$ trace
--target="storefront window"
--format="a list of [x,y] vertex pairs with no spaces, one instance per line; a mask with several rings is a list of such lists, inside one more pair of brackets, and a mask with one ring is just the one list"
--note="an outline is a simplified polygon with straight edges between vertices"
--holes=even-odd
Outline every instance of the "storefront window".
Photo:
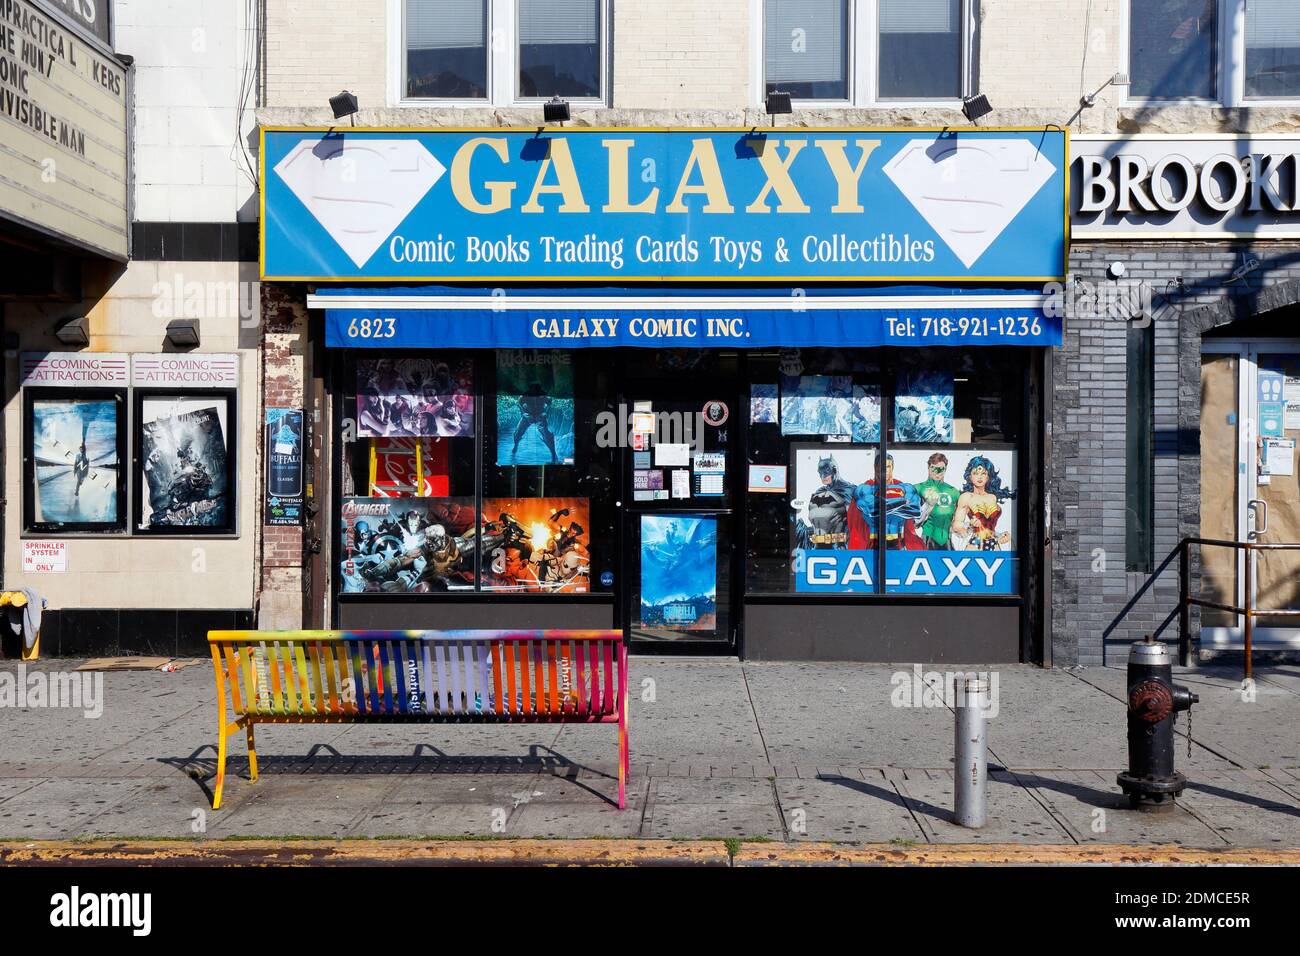
[[1018,593],[1017,495],[1025,365],[1021,357],[991,349],[971,354],[930,350],[913,354],[795,350],[750,357],[751,383],[747,583],[750,593],[867,594],[886,593],[991,595]]
[[343,423],[339,590],[345,594],[428,594],[485,591],[507,594],[582,594],[604,589],[592,568],[609,569],[613,553],[612,452],[594,442],[595,395],[604,395],[603,374],[569,352],[479,352],[351,354],[344,359],[345,407],[356,415]]

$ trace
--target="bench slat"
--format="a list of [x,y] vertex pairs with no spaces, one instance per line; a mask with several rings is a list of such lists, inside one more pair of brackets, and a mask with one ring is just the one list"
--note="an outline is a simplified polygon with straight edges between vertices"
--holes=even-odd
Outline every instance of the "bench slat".
[[603,661],[603,678],[602,713],[610,713],[614,711],[612,666],[613,650],[613,643],[605,641],[600,643]]
[[514,642],[505,644],[506,663],[507,693],[505,704],[505,713],[512,716],[515,712],[515,706],[517,698],[516,669],[516,654],[517,646]]

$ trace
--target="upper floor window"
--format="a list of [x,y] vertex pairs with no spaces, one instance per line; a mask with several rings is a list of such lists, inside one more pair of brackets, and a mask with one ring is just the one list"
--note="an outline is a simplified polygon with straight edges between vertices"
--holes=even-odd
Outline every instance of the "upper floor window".
[[1130,0],[1130,94],[1135,97],[1158,99],[1211,99],[1216,97],[1217,0]]
[[403,32],[401,95],[403,99],[432,99],[506,105],[518,101],[559,96],[570,100],[605,99],[606,0],[401,0]]
[[406,96],[411,98],[486,99],[489,87],[488,56],[488,0],[405,0],[405,24]]
[[969,0],[762,0],[762,86],[765,93],[777,90],[791,93],[795,99],[862,105],[883,100],[957,100],[965,94],[969,59]]
[[1205,100],[1235,106],[1246,100],[1277,99],[1300,99],[1300,4],[1293,0],[1129,0],[1128,63],[1131,83],[1129,97],[1140,100]]
[[1244,96],[1249,97],[1300,97],[1300,4],[1293,0],[1249,0],[1246,7],[1244,75]]

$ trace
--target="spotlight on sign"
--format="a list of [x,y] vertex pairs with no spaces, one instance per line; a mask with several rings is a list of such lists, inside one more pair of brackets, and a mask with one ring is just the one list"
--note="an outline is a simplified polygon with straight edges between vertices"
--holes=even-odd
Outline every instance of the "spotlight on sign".
[[359,107],[358,98],[346,90],[328,99],[335,118],[339,119],[357,114]]
[[792,102],[792,94],[787,92],[773,91],[767,94],[765,105],[768,116],[787,115],[793,113]]
[[968,121],[973,122],[992,112],[993,108],[985,94],[978,94],[974,96],[963,98],[962,109],[963,114]]
[[55,325],[53,332],[59,342],[65,345],[83,347],[89,345],[89,340],[86,317],[82,316],[67,319]]
[[557,122],[561,123],[571,121],[571,105],[557,95],[543,105],[545,123]]
[[199,325],[198,320],[190,319],[177,319],[168,323],[165,334],[168,342],[176,348],[193,348],[200,345]]

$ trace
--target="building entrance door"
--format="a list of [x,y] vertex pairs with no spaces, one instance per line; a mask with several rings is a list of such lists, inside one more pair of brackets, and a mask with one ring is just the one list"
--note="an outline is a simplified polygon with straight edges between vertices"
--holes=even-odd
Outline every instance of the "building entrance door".
[[737,408],[738,354],[713,351],[636,352],[629,352],[623,361],[620,419],[628,422],[623,432],[621,491],[618,508],[622,528],[623,616],[627,637],[634,651],[734,654],[739,633],[737,556],[739,496],[734,478],[744,419]]
[[[1300,438],[1300,340],[1208,340],[1203,344],[1201,438],[1201,534],[1205,538],[1267,544],[1300,543],[1300,471],[1297,467],[1297,442]],[[1243,607],[1249,578],[1253,607],[1263,610],[1300,610],[1300,551],[1256,551],[1252,557],[1237,549],[1206,547],[1201,550],[1201,592],[1209,600]],[[1205,608],[1202,612],[1201,642],[1206,647],[1239,648],[1245,644],[1243,616]],[[1251,642],[1256,647],[1300,647],[1300,617],[1264,613],[1256,618]],[[1246,561],[1254,561],[1248,575]]]

